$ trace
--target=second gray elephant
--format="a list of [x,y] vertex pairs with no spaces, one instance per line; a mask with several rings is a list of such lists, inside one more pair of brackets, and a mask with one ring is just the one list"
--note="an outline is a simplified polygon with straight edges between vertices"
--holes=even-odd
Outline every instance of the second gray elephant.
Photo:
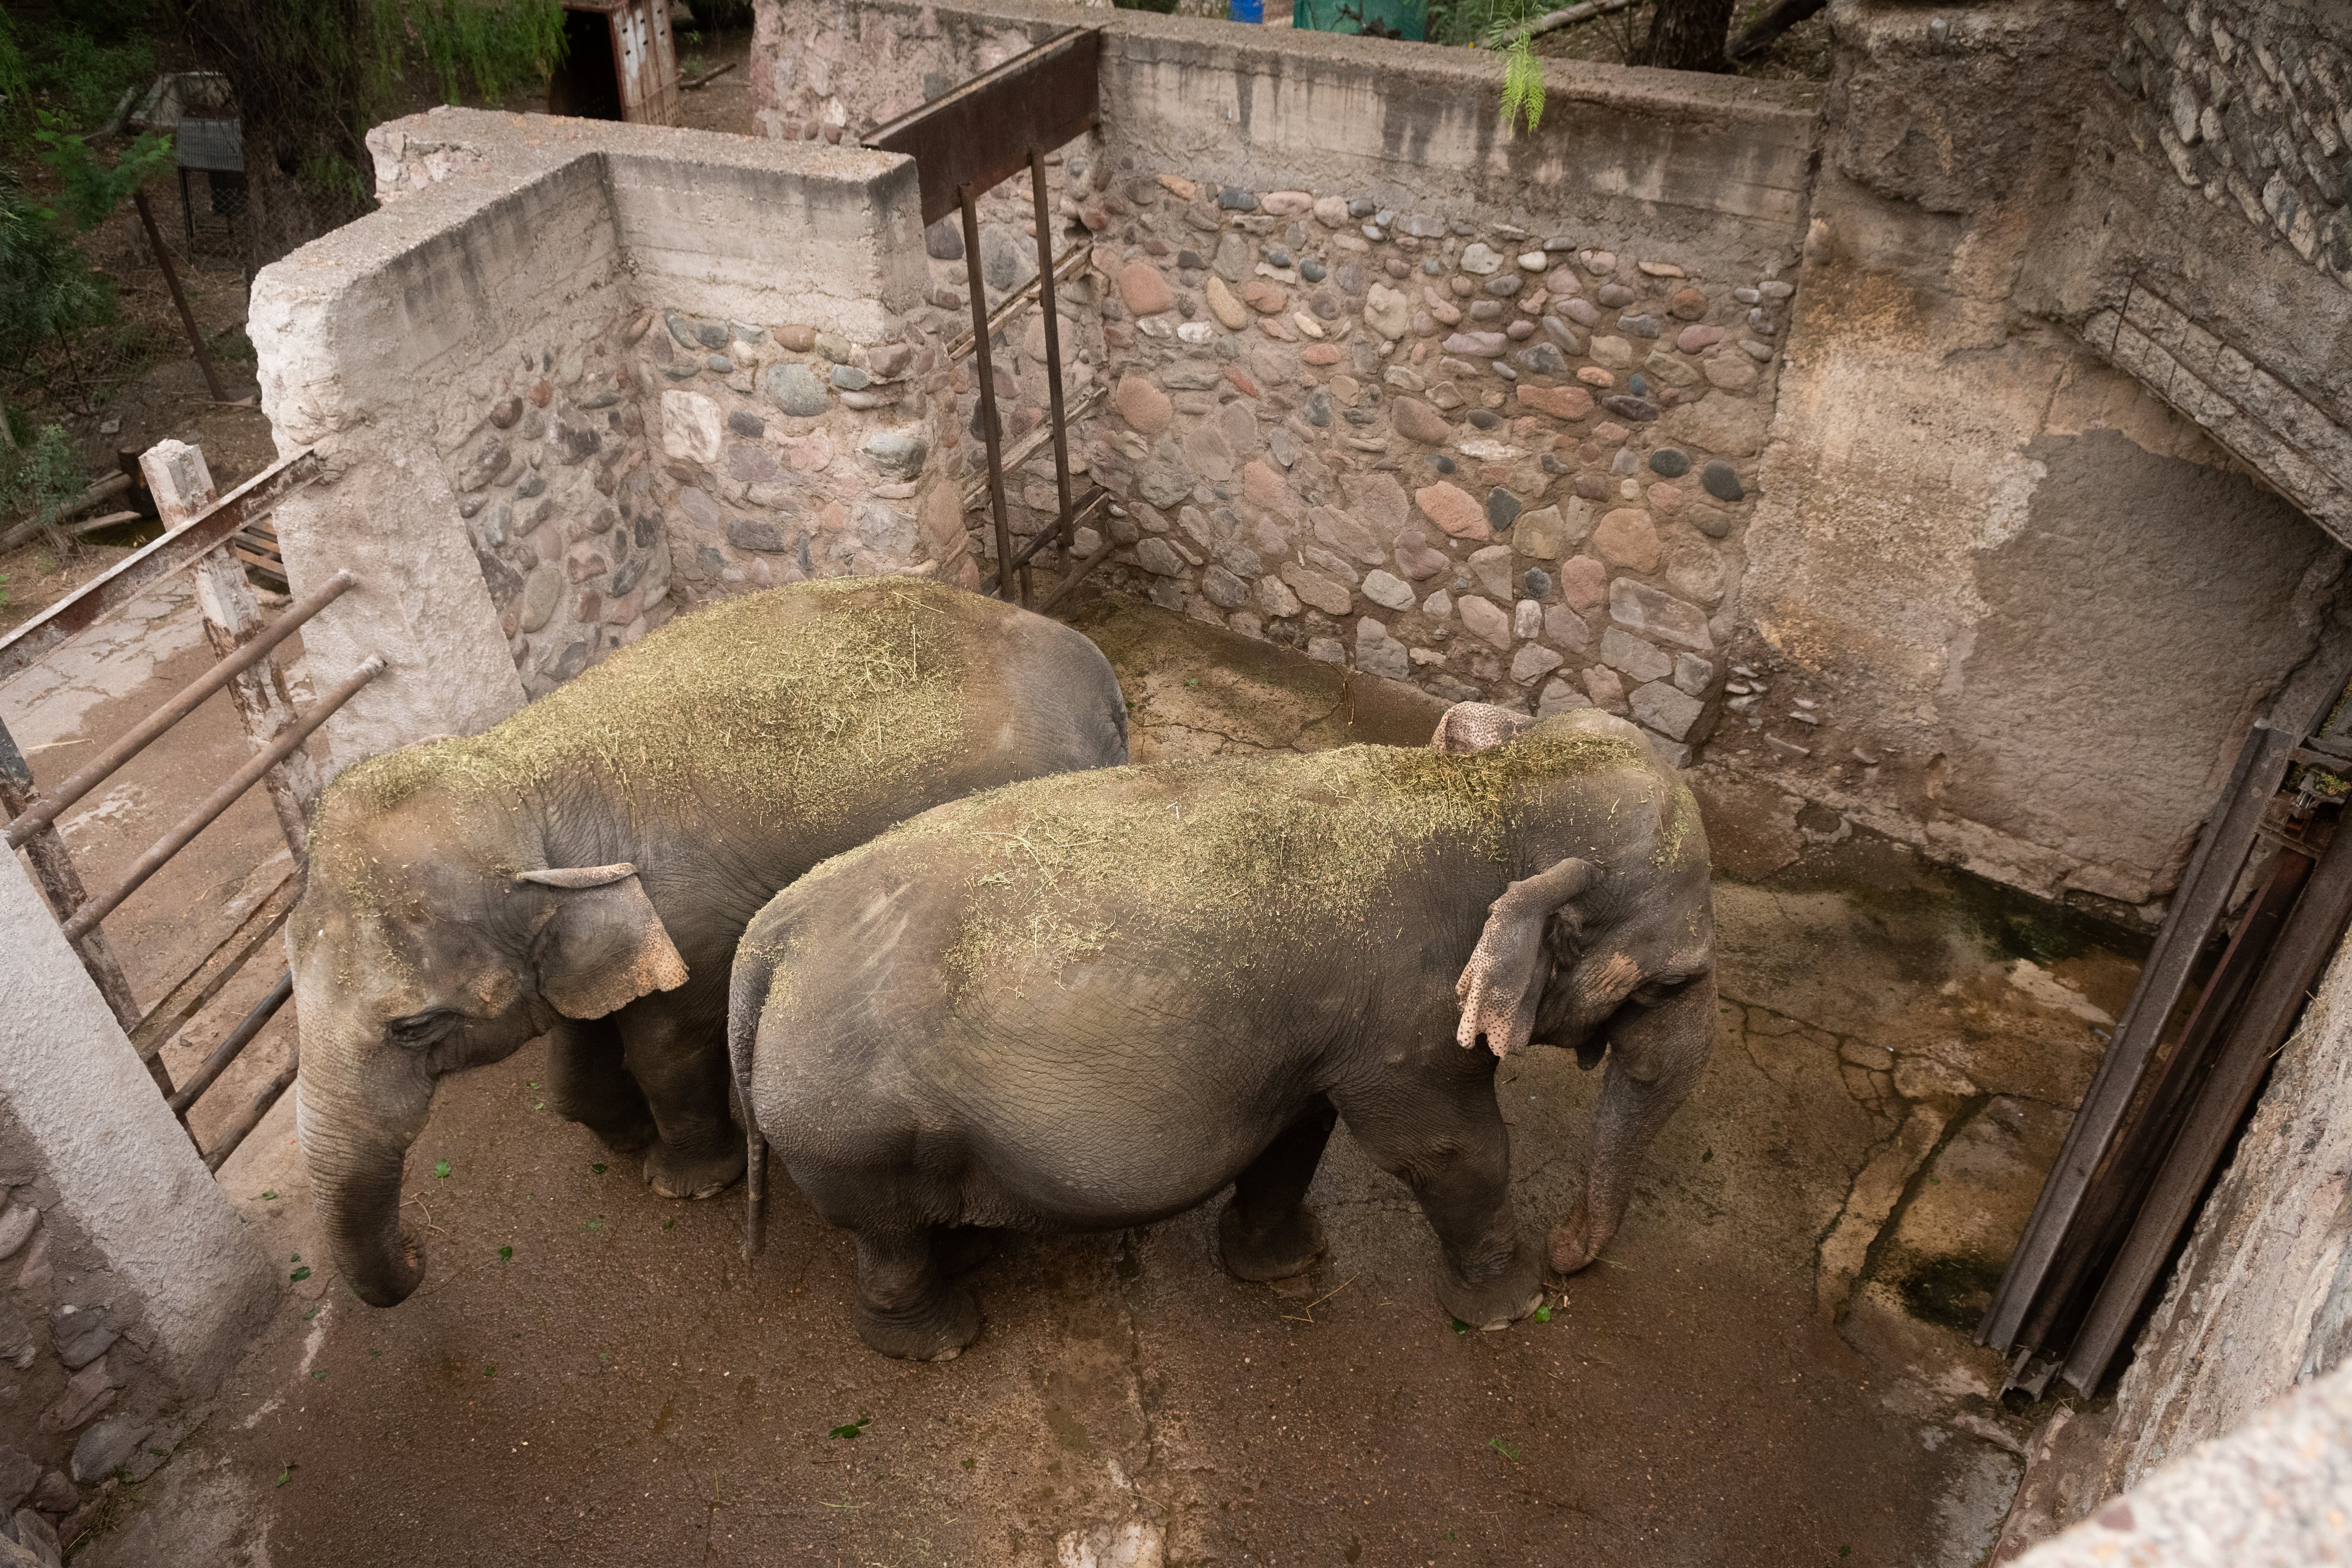
[[655,633],[480,736],[419,743],[353,766],[321,798],[312,834],[309,884],[289,921],[300,1037],[299,1128],[331,1254],[362,1300],[382,1307],[402,1300],[422,1278],[422,1251],[397,1224],[404,1155],[425,1124],[436,1079],[550,1035],[549,1101],[620,1150],[646,1148],[646,1177],[665,1196],[708,1196],[736,1179],[745,1154],[730,1116],[724,1026],[729,966],[743,926],[774,892],[814,866],[928,805],[1011,781],[1125,761],[1126,710],[1108,661],[1078,632],[1012,606],[927,581],[894,577],[809,584],[714,605]]
[[1540,1268],[1511,1216],[1508,1137],[1493,1092],[1496,1059],[1537,1040],[1608,1062],[1583,1199],[1550,1237],[1549,1262],[1565,1273],[1588,1264],[1619,1225],[1642,1152],[1703,1071],[1716,1026],[1707,846],[1694,797],[1629,723],[1590,710],[1536,723],[1493,707],[1451,709],[1430,751],[1360,746],[1309,756],[1218,758],[1034,781],[935,809],[805,877],[761,911],[738,951],[729,1034],[740,1098],[818,1215],[857,1234],[857,1331],[877,1351],[926,1359],[953,1354],[980,1331],[978,1304],[942,1264],[953,1226],[1108,1229],[1155,1222],[1234,1185],[1218,1228],[1225,1265],[1244,1279],[1276,1279],[1305,1270],[1323,1244],[1304,1198],[1335,1120],[1413,1191],[1442,1247],[1439,1300],[1459,1321],[1499,1328],[1535,1309]]

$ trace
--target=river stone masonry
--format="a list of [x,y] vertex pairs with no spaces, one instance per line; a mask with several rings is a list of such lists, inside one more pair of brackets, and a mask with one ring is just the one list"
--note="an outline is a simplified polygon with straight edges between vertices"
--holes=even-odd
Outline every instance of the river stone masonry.
[[647,308],[563,341],[521,349],[512,364],[478,375],[445,426],[445,464],[526,691],[535,698],[702,600],[825,575],[913,572],[975,584],[950,488],[929,458],[940,440],[929,410],[944,356],[919,330],[902,342],[866,345],[804,323],[754,325]]
[[1478,699],[1543,715],[1593,705],[1640,721],[1669,757],[1685,763],[1717,721],[1750,504],[1792,285],[1773,278],[1719,279],[1671,257],[1619,255],[1598,236],[1535,234],[1506,225],[1385,207],[1345,193],[1239,190],[1181,174],[1125,168],[1116,153],[1090,169],[1074,156],[1064,216],[1092,232],[1108,409],[1081,444],[1086,467],[1116,495],[1108,580],[1170,607],[1455,700]]

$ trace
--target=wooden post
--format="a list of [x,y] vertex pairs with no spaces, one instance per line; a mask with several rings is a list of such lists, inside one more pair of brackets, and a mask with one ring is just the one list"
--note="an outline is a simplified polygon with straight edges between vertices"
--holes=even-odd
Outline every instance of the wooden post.
[[142,189],[133,193],[134,205],[142,224],[153,255],[168,288],[213,400],[218,404],[229,401],[203,339],[152,213],[152,208]]
[[[198,561],[194,574],[206,638],[218,657],[226,658],[254,637],[266,623],[228,542]],[[160,517],[167,529],[176,528],[217,500],[217,491],[200,447],[168,439],[149,449],[140,461]],[[252,748],[264,751],[299,719],[275,660],[266,659],[233,679],[229,689]],[[299,864],[306,854],[309,815],[320,785],[314,762],[298,750],[266,773],[263,784]]]

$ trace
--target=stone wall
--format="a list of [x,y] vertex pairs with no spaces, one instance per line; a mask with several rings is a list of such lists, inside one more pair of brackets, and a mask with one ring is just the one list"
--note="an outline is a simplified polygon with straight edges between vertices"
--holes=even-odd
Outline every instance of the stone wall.
[[976,582],[939,450],[954,444],[954,411],[940,346],[907,313],[921,308],[922,260],[910,163],[884,155],[631,126],[436,110],[372,132],[383,206],[258,277],[251,314],[265,395],[281,449],[319,447],[329,479],[282,507],[278,525],[297,588],[346,565],[363,579],[305,635],[327,678],[380,648],[394,667],[329,725],[338,764],[434,731],[475,731],[704,597],[835,573],[915,571]]
[[[1759,696],[1722,658],[1789,301],[1807,104],[1801,92],[1751,98],[1728,118],[1718,83],[1699,87],[1715,123],[1654,86],[1650,117],[1603,114],[1601,79],[1570,71],[1538,137],[1498,147],[1481,111],[1493,85],[1437,50],[1409,50],[1408,68],[1372,79],[1360,42],[1302,38],[1282,53],[1232,44],[1239,29],[1118,13],[1105,34],[1103,129],[1056,158],[1049,195],[1056,247],[1088,246],[1088,268],[1064,295],[1069,394],[1102,387],[1107,407],[1076,422],[1076,465],[1116,497],[1108,583],[1181,611],[1455,700],[1476,697],[1546,712],[1595,702],[1639,720],[1685,761],[1723,710],[1752,709]],[[877,5],[850,13],[801,0],[762,6],[753,79],[763,126],[805,142],[846,140],[1067,25],[1057,13]],[[982,203],[982,252],[991,304],[1035,271],[1025,181]],[[1012,441],[1043,416],[1042,333],[1032,310],[994,340]],[[929,234],[931,330],[951,333],[968,284],[961,234],[941,224]],[[1051,458],[1041,452],[1012,477],[1013,532],[1024,537],[1053,516]],[[1370,121],[1381,105],[1418,122],[1384,141]],[[993,554],[985,510],[971,513],[973,552]],[[957,465],[970,483],[982,461],[974,440]],[[1711,168],[1691,153],[1711,136],[1725,153]],[[974,388],[958,416],[977,435]]]

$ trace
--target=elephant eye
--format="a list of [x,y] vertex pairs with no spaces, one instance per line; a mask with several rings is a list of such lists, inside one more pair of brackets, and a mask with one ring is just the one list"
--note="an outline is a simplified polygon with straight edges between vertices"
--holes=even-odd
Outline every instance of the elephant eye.
[[458,1022],[458,1015],[447,1009],[430,1009],[394,1020],[385,1025],[386,1035],[393,1043],[405,1047],[417,1047],[432,1044],[448,1032]]
[[1630,999],[1637,1005],[1644,1006],[1657,1006],[1687,984],[1686,976],[1656,977],[1636,987],[1630,994]]

